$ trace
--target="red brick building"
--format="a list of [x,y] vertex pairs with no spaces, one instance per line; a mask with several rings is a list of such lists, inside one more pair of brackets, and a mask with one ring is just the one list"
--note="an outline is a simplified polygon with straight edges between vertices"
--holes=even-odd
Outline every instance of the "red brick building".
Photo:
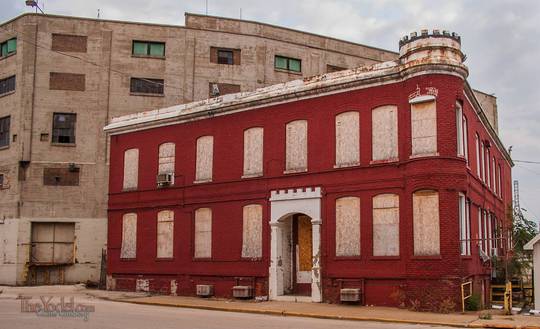
[[111,136],[108,253],[108,285],[110,289],[155,291],[183,295],[196,295],[196,285],[212,285],[215,296],[232,296],[233,286],[246,286],[253,289],[254,296],[279,300],[298,299],[339,302],[342,292],[359,293],[361,304],[391,305],[419,301],[422,308],[435,309],[444,301],[459,303],[461,283],[472,281],[475,292],[488,296],[491,272],[489,256],[504,255],[509,244],[506,211],[511,202],[511,160],[466,79],[468,73],[457,34],[433,32],[403,38],[400,43],[400,59],[395,61],[322,75],[243,93],[113,119],[105,129]]

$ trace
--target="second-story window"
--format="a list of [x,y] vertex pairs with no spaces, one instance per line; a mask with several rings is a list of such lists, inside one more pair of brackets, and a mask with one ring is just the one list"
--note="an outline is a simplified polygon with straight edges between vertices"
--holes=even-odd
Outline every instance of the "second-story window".
[[7,117],[0,118],[0,148],[2,147],[6,147],[9,145],[10,139],[9,140],[10,134],[10,116],[5,116]]
[[210,62],[212,63],[230,65],[241,65],[241,49],[220,48],[216,47],[210,47]]
[[76,114],[72,113],[53,113],[53,126],[52,143],[67,144],[75,144],[75,132],[76,118]]
[[135,41],[133,41],[132,50],[132,55],[138,56],[159,57],[165,57],[165,43],[161,42],[136,41]]
[[164,80],[162,79],[135,78],[131,78],[130,87],[130,92],[137,94],[145,94],[164,95]]
[[0,44],[0,57],[4,57],[14,53],[16,52],[17,44],[17,38],[12,38]]
[[217,55],[219,64],[225,64],[232,65],[234,64],[233,57],[233,51],[231,50],[218,50]]
[[436,103],[434,99],[429,101],[411,103],[411,124],[412,146],[412,156],[432,156],[437,154],[437,126]]
[[275,68],[278,69],[290,71],[295,72],[301,72],[301,60],[277,55],[275,57]]

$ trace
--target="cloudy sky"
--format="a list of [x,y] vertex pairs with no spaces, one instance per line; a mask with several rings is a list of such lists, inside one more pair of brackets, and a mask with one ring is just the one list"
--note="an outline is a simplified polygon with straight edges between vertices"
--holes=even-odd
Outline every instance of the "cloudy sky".
[[[463,48],[468,57],[467,61],[470,71],[469,81],[476,89],[495,94],[498,98],[501,138],[506,146],[513,146],[512,157],[517,160],[540,161],[540,114],[537,109],[540,93],[540,52],[540,1],[530,0],[503,1],[499,0],[468,1],[376,0],[369,1],[359,0],[287,0],[260,1],[256,0],[208,0],[208,14],[212,15],[239,18],[241,10],[243,19],[254,20],[334,37],[397,51],[399,38],[409,32],[425,28],[437,28],[455,31],[461,35]],[[45,0],[45,11],[52,14],[71,15],[95,18],[100,8],[102,18],[184,25],[184,12],[205,13],[206,1],[144,0],[116,1],[104,0]],[[515,163],[513,178],[520,181],[521,206],[527,209],[528,218],[537,219],[540,214],[540,164]],[[24,7],[24,0],[0,0],[0,21],[5,21],[31,9]]]

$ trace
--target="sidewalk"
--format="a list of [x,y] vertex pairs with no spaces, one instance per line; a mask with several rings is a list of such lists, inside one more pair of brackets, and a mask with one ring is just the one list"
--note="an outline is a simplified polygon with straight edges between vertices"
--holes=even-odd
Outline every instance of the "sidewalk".
[[86,290],[86,294],[96,297],[115,301],[142,304],[178,307],[235,312],[253,313],[286,316],[312,317],[316,318],[403,323],[435,325],[472,328],[536,328],[540,329],[540,317],[518,315],[506,316],[496,314],[501,311],[492,311],[492,320],[480,320],[476,312],[445,314],[418,312],[395,308],[383,307],[372,307],[349,305],[342,305],[319,303],[303,303],[270,301],[264,302],[213,299],[207,299],[192,297],[168,296],[145,296],[141,294],[136,296],[132,293],[128,293],[92,290]]

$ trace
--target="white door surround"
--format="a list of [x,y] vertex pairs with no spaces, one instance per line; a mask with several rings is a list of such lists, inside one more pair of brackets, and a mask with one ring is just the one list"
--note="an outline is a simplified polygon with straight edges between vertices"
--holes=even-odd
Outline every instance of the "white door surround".
[[321,234],[320,227],[322,223],[321,212],[321,187],[314,188],[306,188],[271,191],[270,204],[271,248],[271,254],[269,272],[269,298],[272,300],[289,300],[292,298],[298,300],[298,297],[284,295],[284,280],[282,258],[283,249],[282,244],[283,235],[282,228],[283,222],[281,221],[291,215],[300,213],[310,217],[312,225],[312,256],[313,258],[311,276],[311,302],[322,302],[321,278],[320,274]]

